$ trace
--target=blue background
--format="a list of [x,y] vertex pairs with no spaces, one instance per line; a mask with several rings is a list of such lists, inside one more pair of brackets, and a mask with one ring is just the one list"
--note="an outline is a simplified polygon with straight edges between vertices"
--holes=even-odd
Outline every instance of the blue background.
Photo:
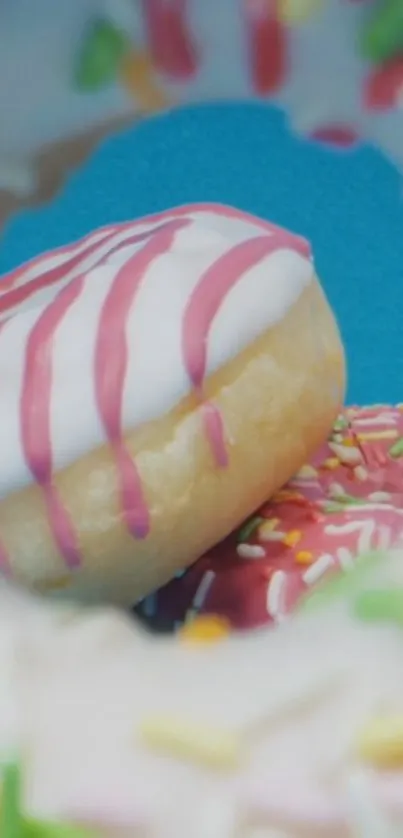
[[93,228],[117,220],[123,220],[185,202],[214,201],[232,204],[273,220],[307,236],[313,241],[318,271],[340,323],[349,358],[349,402],[403,401],[403,210],[401,181],[396,171],[374,151],[367,149],[348,154],[331,152],[289,136],[282,115],[258,105],[197,107],[152,119],[105,143],[51,206],[19,216],[7,227],[0,251],[0,273],[40,252],[84,235]]

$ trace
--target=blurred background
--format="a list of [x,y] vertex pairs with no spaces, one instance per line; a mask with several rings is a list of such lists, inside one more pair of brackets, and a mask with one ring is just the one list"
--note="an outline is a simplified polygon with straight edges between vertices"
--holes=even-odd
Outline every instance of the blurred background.
[[147,120],[103,143],[88,162],[73,175],[60,195],[50,205],[20,214],[8,223],[2,235],[0,250],[0,274],[43,251],[81,236],[98,226],[147,214],[178,204],[201,201],[229,203],[272,220],[308,237],[312,241],[319,275],[337,315],[346,345],[349,364],[348,404],[403,400],[403,196],[401,175],[370,147],[347,153],[333,152],[289,135],[282,114],[262,106],[251,104],[188,108]]

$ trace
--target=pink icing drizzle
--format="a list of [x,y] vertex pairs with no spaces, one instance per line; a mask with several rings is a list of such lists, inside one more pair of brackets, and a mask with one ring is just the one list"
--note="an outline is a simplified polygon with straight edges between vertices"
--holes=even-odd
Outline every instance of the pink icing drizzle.
[[51,405],[52,389],[52,342],[56,331],[63,318],[79,296],[83,287],[84,277],[78,277],[59,292],[34,325],[27,341],[21,400],[21,436],[27,464],[35,480],[42,488],[47,508],[49,523],[55,541],[69,568],[76,568],[80,563],[80,551],[73,525],[52,481]]
[[140,478],[135,463],[125,445],[122,434],[122,414],[124,387],[129,356],[126,335],[127,323],[134,300],[151,262],[171,247],[177,231],[184,228],[190,222],[184,218],[166,223],[157,231],[149,231],[138,236],[138,240],[150,237],[148,242],[119,271],[104,302],[100,317],[96,347],[95,362],[95,392],[99,410],[107,438],[114,452],[119,478],[121,499],[124,518],[129,531],[137,538],[145,538],[149,532],[149,511],[143,492]]
[[144,0],[143,5],[144,17],[148,31],[148,38],[153,59],[157,68],[173,78],[184,80],[192,76],[197,69],[196,50],[187,26],[187,0]]
[[[257,236],[238,244],[222,256],[206,271],[193,291],[185,311],[182,334],[182,351],[186,370],[193,385],[203,402],[203,385],[206,372],[208,341],[210,329],[214,319],[226,296],[237,282],[242,278],[243,274],[265,258],[281,248],[289,248],[306,257],[310,253],[309,246],[304,240],[274,226],[270,226],[271,235]],[[218,410],[208,403],[203,412],[204,422],[213,454],[217,465],[222,466],[227,464],[227,456],[224,435],[223,421],[217,417]]]

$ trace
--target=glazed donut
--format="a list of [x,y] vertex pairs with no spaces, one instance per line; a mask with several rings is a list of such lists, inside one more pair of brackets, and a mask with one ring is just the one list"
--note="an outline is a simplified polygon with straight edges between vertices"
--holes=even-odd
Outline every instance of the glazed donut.
[[291,476],[322,442],[342,404],[344,389],[344,357],[337,327],[315,275],[309,246],[304,240],[269,223],[228,207],[200,205],[180,208],[134,222],[103,228],[77,243],[44,256],[3,277],[0,286],[1,461],[0,486],[0,554],[2,571],[36,588],[92,599],[129,604],[162,584],[225,536]]
[[386,405],[360,408],[352,407],[344,409],[335,422],[329,438],[295,476],[229,537],[209,551],[187,571],[141,603],[136,612],[155,630],[168,631],[199,616],[217,615],[235,629],[249,629],[269,623],[282,622],[298,605],[301,598],[307,595],[313,585],[338,572],[349,572],[360,554],[367,551],[391,548],[403,542],[403,406]]
[[153,638],[121,615],[88,608],[82,613],[23,599],[6,590],[0,592],[0,747],[2,754],[2,838],[12,838],[11,825],[20,822],[28,827],[20,833],[49,838],[67,834],[70,838],[246,838],[369,838],[377,832],[383,838],[396,838],[403,833],[403,664],[402,660],[403,556],[399,553],[365,559],[339,586],[324,589],[287,623],[272,629],[229,636],[219,624],[196,626],[173,638]]

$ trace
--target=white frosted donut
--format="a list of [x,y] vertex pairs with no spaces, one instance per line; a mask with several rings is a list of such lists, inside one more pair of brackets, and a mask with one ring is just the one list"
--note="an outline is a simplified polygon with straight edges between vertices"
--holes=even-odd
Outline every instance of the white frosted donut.
[[[370,838],[400,838],[403,827],[403,671],[402,652],[403,565],[401,552],[369,560],[342,581],[342,592],[324,595],[323,606],[295,616],[288,622],[276,628],[229,636],[214,622],[190,625],[181,637],[157,638],[147,635],[117,612],[87,609],[71,614],[60,606],[50,608],[0,589],[0,752],[4,776],[2,806],[9,797],[8,772],[18,763],[22,777],[21,807],[24,813],[58,825],[20,834],[85,838],[87,833],[73,830],[80,824],[94,827],[87,838]],[[3,830],[4,838],[16,833]]]
[[344,382],[343,353],[336,325],[315,276],[309,245],[302,239],[264,221],[225,206],[187,206],[133,222],[103,228],[75,244],[43,256],[2,278],[0,285],[0,557],[3,571],[26,583],[49,589],[65,588],[84,597],[129,602],[155,588],[228,533],[294,472],[323,440],[342,403]]

